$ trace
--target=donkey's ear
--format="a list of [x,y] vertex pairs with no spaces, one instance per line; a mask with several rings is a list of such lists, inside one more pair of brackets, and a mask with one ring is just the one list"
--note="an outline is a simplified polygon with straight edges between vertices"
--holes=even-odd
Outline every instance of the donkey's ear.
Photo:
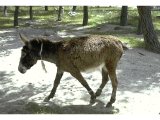
[[21,41],[25,44],[29,41],[28,38],[24,35],[20,33],[19,34],[19,35],[21,39]]

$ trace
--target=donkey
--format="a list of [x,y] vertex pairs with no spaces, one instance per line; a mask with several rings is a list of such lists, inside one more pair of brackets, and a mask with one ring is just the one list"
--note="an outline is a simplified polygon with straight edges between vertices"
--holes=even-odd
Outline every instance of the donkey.
[[[52,98],[54,97],[57,88],[64,72],[68,72],[80,82],[87,90],[91,97],[90,98],[90,102],[93,103],[97,97],[101,95],[102,90],[108,81],[110,76],[112,87],[112,92],[110,100],[106,106],[106,107],[110,107],[115,102],[116,98],[116,94],[118,83],[116,74],[116,70],[117,64],[121,57],[123,53],[123,45],[116,37],[108,35],[109,36],[97,35],[91,35],[83,37],[72,38],[69,40],[64,40],[57,42],[53,42],[43,38],[34,38],[30,40],[25,36],[22,34],[20,34],[20,37],[24,44],[24,45],[21,52],[21,56],[18,68],[19,72],[23,73],[23,74],[34,65],[36,64],[37,60],[43,60],[48,61],[55,64],[57,67],[57,71],[56,76],[54,81],[54,85],[49,95],[44,100],[44,101],[48,101]],[[98,67],[99,66],[104,66],[100,69],[102,69],[102,80],[101,84],[95,94],[88,84],[82,75],[81,72],[86,71],[90,69]]]

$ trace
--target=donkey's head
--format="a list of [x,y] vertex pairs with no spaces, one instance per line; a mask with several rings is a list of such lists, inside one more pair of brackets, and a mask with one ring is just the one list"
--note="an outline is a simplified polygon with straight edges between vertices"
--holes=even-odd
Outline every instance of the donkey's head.
[[28,40],[28,38],[21,34],[20,33],[20,37],[22,41],[24,44],[24,45],[21,51],[21,56],[18,68],[19,72],[24,73],[29,69],[35,64],[36,64],[38,59],[40,56],[39,54],[40,50],[41,43],[39,43],[36,41],[30,40],[32,41]]

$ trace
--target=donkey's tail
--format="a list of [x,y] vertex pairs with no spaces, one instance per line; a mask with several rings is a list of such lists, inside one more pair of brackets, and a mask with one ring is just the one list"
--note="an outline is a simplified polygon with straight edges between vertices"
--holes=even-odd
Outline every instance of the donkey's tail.
[[123,42],[119,40],[119,42],[122,46],[123,50],[128,50],[130,48],[127,47],[127,43],[121,43]]
[[123,50],[128,50],[129,49],[125,43],[121,43],[123,48]]
[[124,50],[128,50],[130,48],[127,47],[127,43],[122,43],[122,41],[118,40],[119,44],[121,44],[123,49]]

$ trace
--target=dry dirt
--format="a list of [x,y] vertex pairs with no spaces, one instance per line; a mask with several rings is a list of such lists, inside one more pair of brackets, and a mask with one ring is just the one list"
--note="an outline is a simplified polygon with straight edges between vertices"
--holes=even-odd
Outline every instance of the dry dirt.
[[[106,85],[100,97],[98,97],[96,103],[92,105],[89,104],[89,99],[90,97],[85,88],[83,88],[79,82],[68,73],[65,73],[57,90],[55,97],[47,103],[43,102],[43,100],[49,93],[52,88],[54,79],[56,72],[56,67],[54,64],[46,62],[45,63],[48,73],[45,73],[42,69],[40,61],[34,66],[25,74],[20,74],[17,69],[19,63],[20,55],[22,44],[19,39],[17,30],[25,34],[30,37],[39,36],[45,36],[50,39],[59,37],[55,35],[58,34],[63,37],[68,36],[80,35],[84,34],[81,29],[84,29],[80,27],[76,29],[82,31],[80,32],[71,33],[65,31],[56,33],[52,30],[24,28],[19,30],[15,29],[6,29],[0,30],[0,97],[0,114],[18,114],[41,113],[70,114],[125,114],[133,115],[137,114],[146,115],[156,115],[160,114],[160,55],[147,51],[143,49],[137,48],[127,50],[122,57],[118,65],[117,72],[119,84],[117,94],[117,100],[111,108],[105,108],[106,103],[109,101],[111,94],[112,87],[110,82]],[[98,88],[101,82],[101,74],[99,70],[88,73],[83,73],[83,75],[91,87],[94,91]]]

